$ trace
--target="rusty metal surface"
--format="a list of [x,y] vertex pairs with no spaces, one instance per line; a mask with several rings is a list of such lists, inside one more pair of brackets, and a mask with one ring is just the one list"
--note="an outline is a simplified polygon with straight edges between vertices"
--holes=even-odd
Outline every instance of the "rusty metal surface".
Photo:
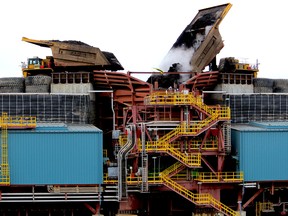
[[117,102],[125,104],[134,105],[135,103],[139,104],[144,104],[144,97],[150,93],[151,89],[151,84],[140,80],[125,73],[116,72],[100,71],[93,71],[93,77],[96,89],[112,89],[114,92],[114,98]]
[[206,72],[200,73],[194,76],[185,83],[184,85],[189,86],[191,86],[191,89],[195,90],[196,89],[201,90],[206,89],[204,90],[210,89],[216,86],[218,82],[219,71],[212,71],[210,72]]

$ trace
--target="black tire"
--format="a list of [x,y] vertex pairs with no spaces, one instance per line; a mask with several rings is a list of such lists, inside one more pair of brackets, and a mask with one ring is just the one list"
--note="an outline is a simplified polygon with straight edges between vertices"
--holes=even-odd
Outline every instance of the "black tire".
[[275,79],[274,82],[273,92],[276,93],[288,93],[288,80],[286,79]]
[[38,75],[40,76],[30,76],[25,78],[25,83],[26,87],[28,85],[49,85],[51,84],[51,80],[52,78],[48,76],[44,76]]
[[253,81],[254,86],[257,87],[264,87],[273,88],[274,84],[274,80],[273,79],[265,78],[255,78]]
[[274,87],[288,87],[288,79],[275,79],[274,82]]
[[24,91],[24,87],[22,86],[18,87],[20,86],[0,86],[0,93],[23,93]]
[[273,88],[271,87],[254,87],[254,93],[273,93]]
[[25,92],[28,93],[49,93],[50,89],[50,85],[29,85],[25,87]]
[[13,86],[23,86],[24,84],[24,78],[20,77],[9,77],[5,78],[0,78],[0,87]]

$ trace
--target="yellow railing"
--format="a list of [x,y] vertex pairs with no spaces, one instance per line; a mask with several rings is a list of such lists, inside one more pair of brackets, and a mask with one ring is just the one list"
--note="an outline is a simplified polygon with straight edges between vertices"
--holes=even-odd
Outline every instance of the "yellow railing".
[[126,143],[127,143],[127,136],[121,135],[119,137],[119,145],[122,146]]
[[[202,97],[200,96],[194,96],[192,92],[188,93],[176,92],[155,92],[150,95],[145,97],[144,102],[147,105],[153,105],[157,104],[162,105],[193,105],[205,112],[211,114],[217,109],[219,109],[219,108],[223,110],[222,114],[225,114],[225,109],[230,109],[227,107],[221,107],[209,106],[204,103]],[[225,118],[228,117],[226,113]],[[220,112],[220,117],[222,116]]]
[[179,135],[197,135],[203,128],[207,126],[212,122],[217,119],[217,115],[213,115],[201,121],[194,122],[188,125],[189,124],[183,123],[181,124],[174,129],[169,132],[160,138],[157,142],[162,143],[167,142],[173,138]]
[[7,113],[3,113],[0,121],[1,123],[1,167],[0,184],[3,185],[9,185],[10,183],[10,175],[8,159],[8,141],[7,122],[8,118]]
[[171,179],[165,175],[161,175],[162,180],[165,185],[172,190],[176,192],[180,195],[184,197],[192,202],[197,205],[208,205],[213,207],[226,215],[236,216],[240,214],[219,201],[212,196],[212,195],[204,193],[205,194],[195,194],[187,189],[183,186],[175,182]]
[[[189,141],[186,145],[186,143],[183,144],[185,149],[198,150],[201,145],[203,141],[201,138],[197,137],[195,139],[189,140]],[[217,150],[218,148],[218,140],[214,137],[213,137],[206,140],[202,147],[202,149],[207,150]],[[146,151],[148,148],[148,151],[154,151],[158,149],[160,147],[156,144],[159,142],[154,141],[152,142],[147,142]],[[181,142],[177,141],[175,141],[171,143],[168,144],[173,148],[176,149],[179,151],[181,150]],[[140,147],[139,145],[139,149],[142,149],[141,145]]]
[[167,176],[176,171],[177,170],[179,170],[183,165],[179,162],[177,162],[171,165],[171,166],[167,168],[163,171],[162,171],[160,175],[164,175]]
[[219,172],[215,173],[209,172],[199,172],[195,180],[203,182],[240,182],[244,180],[244,177],[243,172]]
[[144,103],[147,105],[156,105],[154,104],[163,105],[194,105],[196,106],[207,113],[211,113],[211,107],[204,104],[201,96],[194,96],[193,93],[171,92],[155,92],[150,95],[144,98]]
[[104,185],[105,184],[117,184],[118,183],[118,179],[114,178],[110,178],[108,177],[108,173],[104,173],[103,178]]
[[[148,184],[163,184],[180,195],[197,205],[205,205],[210,206],[227,215],[232,216],[240,216],[239,212],[237,212],[222,203],[216,199],[210,194],[206,193],[201,194],[197,194],[190,191],[183,186],[174,181],[168,176],[175,173],[176,174],[182,171],[184,166],[179,162],[177,162],[166,169],[160,173],[151,173],[148,177]],[[136,177],[138,176],[127,176],[127,185],[140,185],[142,180],[142,176]],[[116,179],[109,179],[107,174],[104,174],[104,184],[117,184],[118,180]],[[260,209],[265,209],[262,205]],[[227,172],[227,175],[223,174],[225,176],[229,176]],[[184,178],[185,176],[181,177]]]
[[[207,139],[204,144],[203,143],[202,149],[207,150],[217,150],[218,148],[218,140],[215,138],[209,138],[211,139]],[[202,139],[199,138],[197,139],[190,140],[190,149],[194,150],[198,150],[202,143]],[[180,149],[180,146],[179,147]]]
[[[199,167],[201,164],[201,154],[199,153],[191,153],[181,152],[179,148],[175,148],[172,144],[171,146],[168,142],[160,142],[154,141],[152,142],[147,142],[146,145],[146,151],[149,152],[165,152],[167,153],[179,161],[190,167]],[[141,146],[139,146],[139,149],[141,149]]]
[[167,153],[174,157],[176,159],[182,162],[190,167],[197,167],[201,166],[201,153],[183,153],[175,149],[171,148],[167,148]]
[[271,212],[275,211],[273,205],[273,203],[269,202],[257,202],[256,205],[256,216],[261,216],[261,212],[264,211],[271,211]]
[[103,157],[108,157],[108,154],[107,149],[103,149]]
[[184,173],[176,173],[178,174],[171,176],[173,177],[169,177],[174,181],[184,181],[188,180],[187,176],[188,177],[186,172]]
[[210,116],[205,119],[201,121],[196,121],[189,123],[191,124],[186,124],[185,122],[181,124],[174,129],[169,132],[159,139],[158,142],[166,142],[170,140],[172,138],[179,135],[196,135],[200,133],[202,129],[203,129],[208,126],[209,126],[209,124],[216,120],[220,120],[218,119],[224,120],[224,119],[228,120],[230,117],[230,112],[229,108],[220,108],[216,110]]
[[[8,128],[24,128],[28,127],[31,128],[35,128],[36,126],[36,117],[30,117],[32,116],[27,117],[19,116],[7,116],[5,120],[5,124],[6,124]],[[2,127],[4,123],[3,120],[3,118],[0,118],[0,126]]]
[[[128,175],[126,178],[126,183],[129,185],[140,185],[142,182],[142,176],[136,176]],[[148,177],[148,183],[151,184],[161,184],[163,183],[162,180],[159,175],[160,175],[159,173],[155,173],[155,176],[154,173],[150,173]],[[104,184],[116,184],[118,183],[118,179],[116,178],[109,178],[107,173],[105,173],[103,179]]]

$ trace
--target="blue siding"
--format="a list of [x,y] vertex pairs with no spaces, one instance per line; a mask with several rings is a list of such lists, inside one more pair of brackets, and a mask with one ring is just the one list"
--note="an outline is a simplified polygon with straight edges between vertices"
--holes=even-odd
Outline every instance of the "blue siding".
[[239,170],[244,171],[244,181],[269,181],[288,180],[288,156],[288,130],[257,130],[253,131],[245,130],[232,130],[232,145],[236,152],[238,152],[239,164]]
[[39,127],[35,130],[24,130],[26,131],[17,130],[9,131],[8,136],[8,157],[10,168],[11,185],[31,185],[68,184],[72,185],[91,184],[99,184],[103,183],[103,148],[102,131],[93,126],[76,126],[78,127],[68,126],[62,130],[44,127]]

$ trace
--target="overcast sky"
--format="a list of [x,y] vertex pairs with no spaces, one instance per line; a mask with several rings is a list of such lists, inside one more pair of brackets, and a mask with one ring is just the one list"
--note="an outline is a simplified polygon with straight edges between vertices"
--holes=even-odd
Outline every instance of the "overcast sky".
[[153,68],[157,68],[173,44],[184,29],[193,19],[200,9],[228,3],[232,3],[232,7],[219,27],[224,42],[224,46],[217,58],[217,62],[223,57],[234,57],[246,60],[252,63],[259,61],[259,77],[288,79],[288,70],[286,66],[286,51],[288,47],[286,30],[287,20],[286,16],[287,12],[286,1],[280,0],[269,1],[247,0],[234,0],[228,1],[214,0],[100,0],[64,1],[58,0],[41,1],[31,0],[9,0],[0,2],[1,50],[0,54],[1,68],[1,77],[9,77],[22,76],[21,69],[21,61],[26,61],[28,57],[38,56],[43,58],[47,55],[51,55],[51,50],[21,41],[22,37],[26,37],[39,40],[77,40],[99,48],[103,51],[113,52],[124,68],[124,72],[131,71],[153,71]]

